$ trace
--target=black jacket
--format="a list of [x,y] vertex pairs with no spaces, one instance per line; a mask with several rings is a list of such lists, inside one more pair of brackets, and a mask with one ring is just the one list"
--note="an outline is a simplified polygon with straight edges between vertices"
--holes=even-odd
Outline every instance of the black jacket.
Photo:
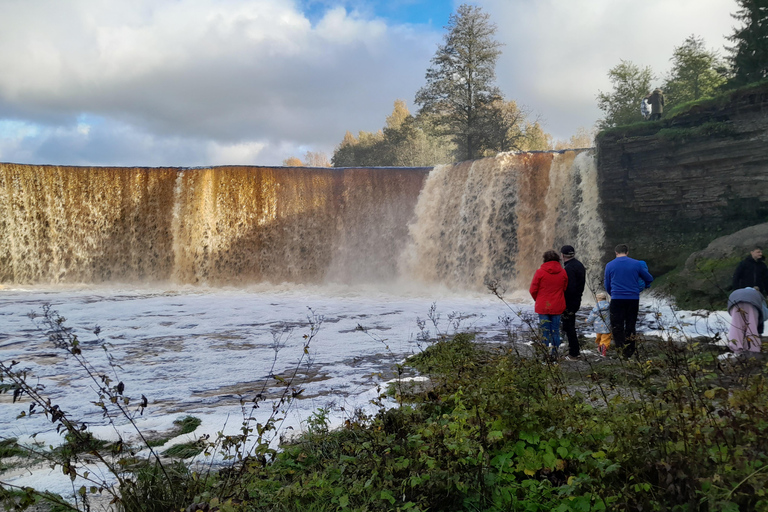
[[740,262],[735,271],[733,277],[733,290],[749,287],[753,287],[758,286],[761,293],[765,295],[768,291],[768,268],[762,259],[757,261],[750,255]]
[[585,268],[581,262],[574,258],[567,261],[563,264],[565,270],[568,277],[568,284],[564,293],[566,304],[566,310],[573,312],[579,309],[585,285],[585,281],[586,273]]

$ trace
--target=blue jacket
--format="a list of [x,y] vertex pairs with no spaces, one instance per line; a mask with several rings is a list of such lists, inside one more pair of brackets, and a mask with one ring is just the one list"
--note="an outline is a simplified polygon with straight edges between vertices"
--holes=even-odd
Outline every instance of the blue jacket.
[[[638,277],[638,287],[639,293],[641,293],[646,289],[650,287],[650,283],[646,283],[644,279],[640,277],[639,279]],[[639,260],[639,262],[645,271],[648,272],[648,267],[645,261]]]
[[631,258],[627,256],[616,257],[616,258],[607,264],[605,270],[604,285],[606,292],[610,295],[612,299],[639,299],[638,280],[642,279],[649,287],[653,279],[648,271],[643,268],[640,261]]

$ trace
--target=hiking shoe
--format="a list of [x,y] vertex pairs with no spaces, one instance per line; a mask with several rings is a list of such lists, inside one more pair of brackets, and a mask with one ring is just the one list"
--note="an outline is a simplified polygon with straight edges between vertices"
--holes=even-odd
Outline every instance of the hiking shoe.
[[568,361],[579,361],[581,358],[581,356],[573,356],[569,355],[564,358],[564,359]]

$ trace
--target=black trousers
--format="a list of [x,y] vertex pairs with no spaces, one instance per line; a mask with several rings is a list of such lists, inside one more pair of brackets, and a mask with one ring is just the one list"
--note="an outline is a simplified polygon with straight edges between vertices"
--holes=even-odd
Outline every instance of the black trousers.
[[613,341],[618,349],[623,351],[624,357],[630,357],[635,354],[636,346],[636,325],[639,308],[639,299],[612,299],[610,306],[611,328],[613,337]]
[[576,330],[576,313],[581,305],[574,307],[568,306],[561,316],[561,327],[568,341],[569,355],[573,357],[578,357],[580,354],[580,350],[578,338]]

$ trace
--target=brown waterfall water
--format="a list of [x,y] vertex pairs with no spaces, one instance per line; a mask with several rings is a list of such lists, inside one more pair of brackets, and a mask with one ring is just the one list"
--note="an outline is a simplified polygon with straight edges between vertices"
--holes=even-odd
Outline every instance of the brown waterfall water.
[[170,282],[194,284],[233,285],[264,282],[343,283],[415,281],[461,289],[482,289],[493,278],[511,287],[525,288],[544,251],[566,242],[576,246],[582,260],[598,262],[603,228],[597,216],[596,169],[591,151],[560,153],[519,153],[435,168],[383,168],[349,169],[252,167],[176,168],[97,168],[0,164],[0,283],[29,284],[125,282]]
[[591,151],[568,151],[564,152],[509,153],[490,158],[435,168],[428,178],[416,208],[415,219],[410,226],[410,240],[401,262],[401,272],[428,282],[439,282],[466,289],[481,289],[494,280],[507,289],[527,289],[533,274],[541,263],[543,253],[549,249],[557,250],[566,243],[576,247],[578,257],[587,267],[592,283],[599,279],[604,229],[597,210],[598,196],[595,160]]

